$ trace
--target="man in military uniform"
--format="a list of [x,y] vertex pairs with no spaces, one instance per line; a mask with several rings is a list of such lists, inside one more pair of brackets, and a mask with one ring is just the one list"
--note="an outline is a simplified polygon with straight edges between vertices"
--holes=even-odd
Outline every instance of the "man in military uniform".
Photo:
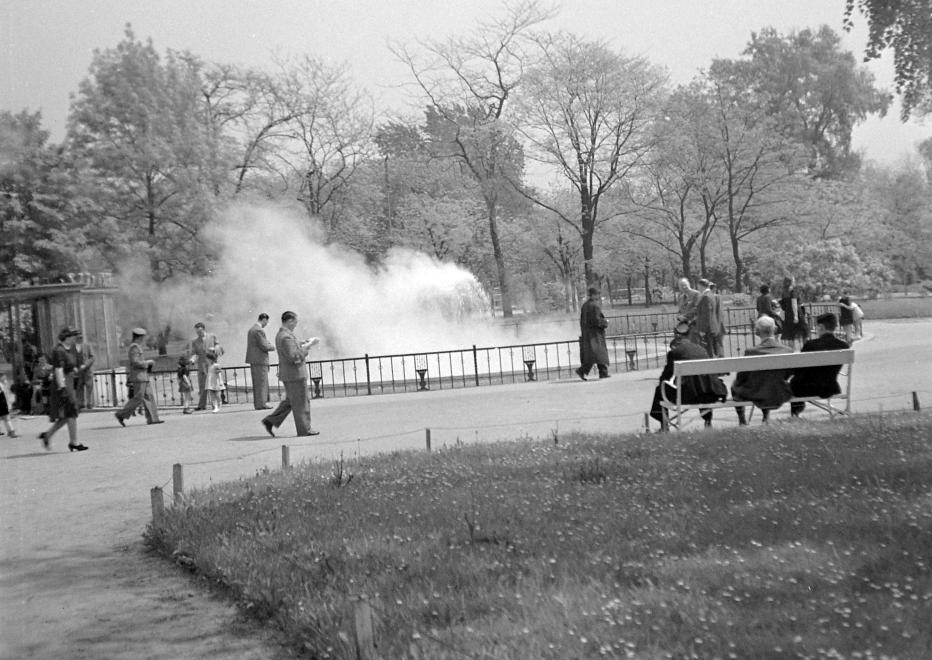
[[149,379],[149,372],[154,362],[143,358],[143,353],[140,343],[147,332],[144,328],[135,328],[132,332],[132,342],[128,351],[127,379],[133,386],[133,395],[115,416],[120,425],[125,427],[125,420],[130,417],[141,404],[144,408],[148,424],[158,424],[162,423],[158,416],[157,403],[151,389],[151,383]]

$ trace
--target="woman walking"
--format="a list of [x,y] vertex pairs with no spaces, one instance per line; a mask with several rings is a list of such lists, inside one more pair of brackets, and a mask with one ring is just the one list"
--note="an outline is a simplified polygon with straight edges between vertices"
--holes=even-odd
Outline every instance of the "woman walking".
[[76,338],[82,333],[69,326],[65,326],[58,335],[59,342],[52,354],[52,384],[50,396],[49,415],[53,423],[49,429],[38,436],[47,450],[51,449],[50,442],[53,435],[63,426],[67,425],[69,437],[68,447],[70,451],[83,451],[89,448],[77,441],[77,425],[78,407],[74,387],[75,376],[81,365],[76,346]]

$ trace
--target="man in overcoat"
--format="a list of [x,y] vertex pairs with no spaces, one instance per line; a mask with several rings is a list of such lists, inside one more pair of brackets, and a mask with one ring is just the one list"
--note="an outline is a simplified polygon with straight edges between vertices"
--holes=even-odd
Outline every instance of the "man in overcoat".
[[260,421],[268,434],[274,437],[274,429],[280,426],[289,413],[293,414],[298,437],[316,435],[320,432],[311,429],[311,420],[308,396],[308,373],[306,361],[310,348],[318,343],[319,339],[315,337],[301,342],[293,333],[298,323],[298,315],[290,310],[281,314],[282,326],[276,335],[275,346],[279,356],[279,380],[283,383],[286,395],[274,411]]
[[709,358],[722,357],[715,352],[719,337],[723,331],[717,306],[718,302],[715,295],[711,289],[711,282],[704,278],[699,280],[701,291],[697,305],[696,322],[696,328],[701,344],[706,350]]
[[[763,421],[768,422],[770,410],[779,408],[793,396],[787,381],[790,374],[787,370],[769,370],[765,371],[741,372],[736,374],[732,387],[732,393],[734,401],[749,401],[762,410]],[[755,332],[760,339],[760,343],[745,350],[744,356],[754,356],[793,353],[792,349],[778,341],[776,337],[776,323],[772,316],[763,315],[755,323]],[[740,425],[747,425],[744,407],[736,407]]]
[[583,381],[593,365],[597,365],[599,378],[610,378],[608,370],[609,358],[605,337],[607,322],[602,312],[599,300],[599,289],[595,287],[588,287],[588,298],[581,307],[580,320],[580,355],[581,367],[576,370],[577,374]]
[[270,360],[269,353],[275,351],[275,347],[269,342],[263,328],[268,324],[269,315],[265,313],[260,313],[257,322],[250,329],[247,334],[247,346],[245,362],[250,365],[254,404],[255,410],[268,409],[269,391],[268,377]]
[[[837,376],[840,370],[840,365],[828,365],[819,367],[810,367],[795,370],[790,385],[793,395],[797,397],[815,397],[825,398],[839,394],[841,390],[837,381]],[[835,350],[841,350],[849,348],[849,344],[834,335],[838,323],[834,313],[824,313],[817,317],[817,329],[819,336],[806,342],[800,352]],[[795,417],[801,413],[805,406],[804,402],[793,402],[791,406],[791,414]]]

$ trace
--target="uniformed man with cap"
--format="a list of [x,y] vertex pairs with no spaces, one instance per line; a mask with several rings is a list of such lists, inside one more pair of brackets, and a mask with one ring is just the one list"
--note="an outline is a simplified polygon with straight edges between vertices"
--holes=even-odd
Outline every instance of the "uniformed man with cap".
[[125,426],[125,422],[141,404],[144,408],[148,424],[160,424],[163,420],[159,420],[156,400],[152,393],[149,378],[149,371],[154,363],[153,360],[144,359],[140,342],[147,332],[144,328],[133,328],[132,333],[132,341],[128,353],[127,380],[134,386],[133,396],[115,416],[121,426]]

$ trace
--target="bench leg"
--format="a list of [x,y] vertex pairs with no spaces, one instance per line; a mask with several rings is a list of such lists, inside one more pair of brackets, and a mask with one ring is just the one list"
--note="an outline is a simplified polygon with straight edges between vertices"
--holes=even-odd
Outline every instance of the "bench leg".
[[661,432],[669,432],[669,416],[668,412],[666,408],[661,408]]

